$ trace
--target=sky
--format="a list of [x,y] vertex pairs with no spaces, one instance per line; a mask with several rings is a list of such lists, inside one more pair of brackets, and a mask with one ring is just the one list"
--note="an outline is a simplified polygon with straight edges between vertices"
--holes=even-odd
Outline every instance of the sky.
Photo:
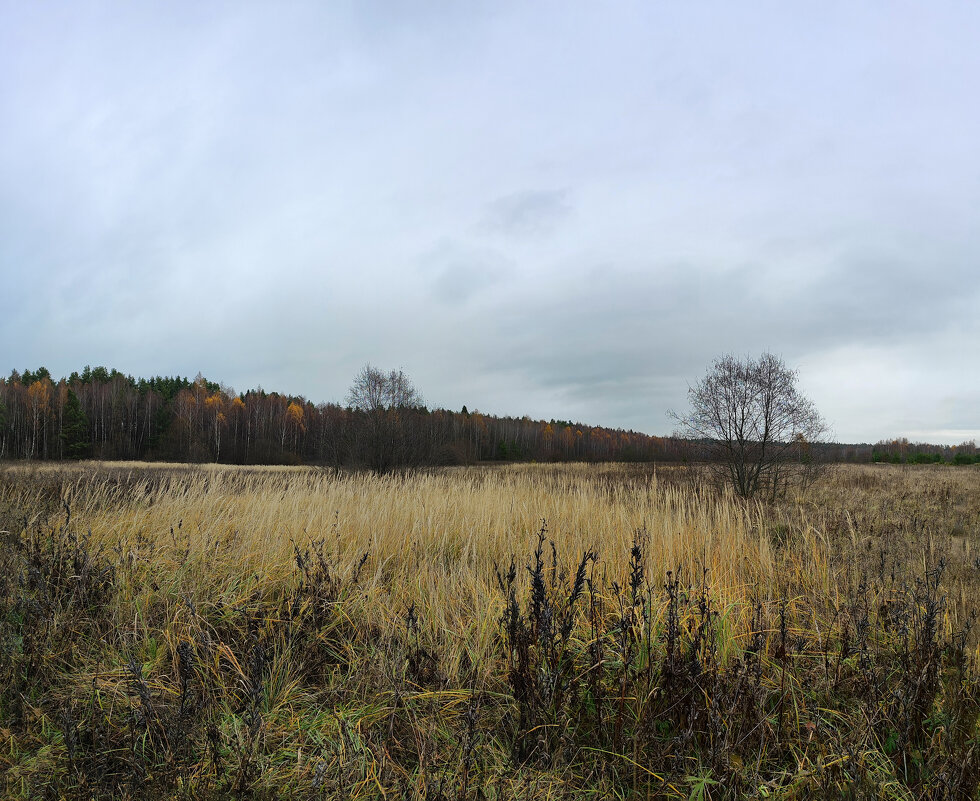
[[954,444],[980,436],[980,6],[974,2],[425,3],[337,2],[0,2],[0,374],[45,365],[57,378],[90,363],[141,376],[198,374],[241,391],[256,387],[338,403],[363,364],[406,371],[432,407],[571,420],[666,435],[674,428],[667,411],[687,409],[687,391],[722,354],[782,356],[839,441],[870,442],[890,437]]

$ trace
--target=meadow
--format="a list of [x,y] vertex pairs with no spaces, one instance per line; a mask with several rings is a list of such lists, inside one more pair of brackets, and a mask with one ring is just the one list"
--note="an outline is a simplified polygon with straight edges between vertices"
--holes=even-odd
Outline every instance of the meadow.
[[978,642],[974,626],[980,582],[980,467],[835,465],[808,491],[769,502],[745,502],[708,483],[697,467],[611,464],[534,464],[421,470],[389,475],[316,469],[116,463],[44,464],[0,466],[0,787],[5,798],[413,798],[424,799],[595,798],[976,798],[980,779]]

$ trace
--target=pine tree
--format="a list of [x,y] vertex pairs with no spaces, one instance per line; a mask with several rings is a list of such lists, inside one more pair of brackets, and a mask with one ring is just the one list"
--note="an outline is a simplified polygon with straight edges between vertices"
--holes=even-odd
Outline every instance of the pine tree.
[[65,455],[70,459],[81,459],[87,455],[89,446],[89,423],[76,394],[69,389],[64,408],[64,418],[61,434]]

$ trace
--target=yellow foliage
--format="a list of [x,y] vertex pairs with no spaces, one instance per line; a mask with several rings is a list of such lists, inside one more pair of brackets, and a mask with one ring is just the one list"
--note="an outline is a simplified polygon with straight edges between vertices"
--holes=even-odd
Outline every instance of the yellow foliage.
[[289,405],[286,411],[287,420],[292,424],[304,430],[304,408],[294,401],[289,403]]
[[36,409],[46,410],[50,402],[52,385],[49,379],[37,380],[28,387],[28,396],[32,407]]

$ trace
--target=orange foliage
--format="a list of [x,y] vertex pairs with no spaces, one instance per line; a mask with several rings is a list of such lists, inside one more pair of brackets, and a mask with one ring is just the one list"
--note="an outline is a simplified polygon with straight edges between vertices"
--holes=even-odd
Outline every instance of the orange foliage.
[[287,420],[293,425],[300,429],[305,431],[304,416],[304,408],[294,401],[289,403],[289,405],[286,411]]

